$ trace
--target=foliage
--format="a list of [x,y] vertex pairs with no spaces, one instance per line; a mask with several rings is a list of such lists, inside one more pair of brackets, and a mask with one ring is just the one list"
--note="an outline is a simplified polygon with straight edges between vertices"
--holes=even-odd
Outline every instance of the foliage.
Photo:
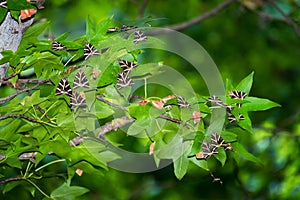
[[[48,40],[41,40],[37,38],[49,24],[48,22],[39,23],[29,28],[26,33],[18,51],[4,54],[3,60],[10,62],[9,75],[16,77],[28,70],[34,69],[35,76],[42,80],[49,80],[54,85],[41,86],[41,90],[31,91],[28,95],[13,99],[0,108],[2,116],[13,114],[18,115],[18,119],[8,118],[1,121],[1,133],[2,176],[6,176],[7,170],[16,169],[20,170],[19,178],[27,182],[20,181],[7,183],[2,191],[6,193],[21,185],[23,189],[29,191],[34,194],[35,188],[47,197],[58,199],[62,196],[72,198],[88,191],[86,189],[70,185],[73,177],[80,169],[85,173],[95,173],[95,170],[107,169],[107,163],[121,157],[117,152],[107,146],[107,142],[97,131],[104,129],[102,125],[113,117],[124,115],[135,120],[124,132],[130,136],[137,136],[143,139],[132,139],[137,146],[150,145],[151,141],[155,143],[153,156],[158,166],[162,159],[172,159],[174,163],[174,173],[178,179],[182,179],[187,172],[190,161],[202,168],[209,170],[202,157],[197,160],[193,155],[203,152],[202,141],[210,138],[207,128],[211,112],[215,109],[230,109],[236,119],[241,113],[246,119],[237,120],[233,126],[227,121],[220,135],[224,138],[226,144],[232,143],[233,151],[228,155],[221,147],[215,157],[224,166],[227,156],[232,156],[238,164],[241,157],[260,164],[258,159],[244,149],[237,139],[238,135],[242,132],[252,133],[251,119],[247,116],[249,111],[265,110],[279,105],[268,100],[248,96],[244,99],[236,100],[228,96],[223,101],[228,103],[209,104],[208,97],[200,96],[185,100],[166,91],[166,97],[148,96],[147,91],[147,72],[159,72],[160,65],[143,67],[138,61],[142,46],[133,44],[133,33],[126,36],[127,32],[123,34],[107,34],[106,32],[111,25],[111,20],[106,20],[96,23],[88,17],[86,35],[72,40],[67,40],[67,33],[58,37],[54,40],[64,45],[67,49],[57,50],[53,48],[53,42]],[[69,97],[53,95],[63,76],[72,83],[75,76],[81,69],[86,75],[90,83],[90,90],[85,90],[86,107],[71,107],[69,101]],[[118,65],[118,59],[123,59],[139,64],[138,69],[132,69],[132,77],[136,77],[135,82],[140,79],[145,80],[144,97],[140,100],[127,100],[141,93],[131,93],[132,86],[119,88],[117,78],[122,70]],[[66,168],[60,180],[61,185],[51,192],[49,196],[40,188],[41,181],[46,180],[57,172],[48,166],[54,166],[63,164]],[[253,73],[243,79],[235,88],[228,80],[226,88],[228,94],[231,91],[242,91],[248,94],[251,88]],[[93,56],[86,60],[85,50],[87,43],[97,46],[101,56]],[[114,104],[123,107],[111,107],[111,104],[95,100],[98,94]],[[127,145],[123,143],[108,134],[108,138],[112,144]],[[85,139],[77,146],[68,144],[78,137]],[[192,116],[194,111],[201,112],[198,123]],[[145,43],[156,42],[155,38],[149,37]],[[121,123],[117,128],[126,123],[126,119],[114,123]],[[11,84],[16,85],[18,79],[11,79]],[[101,74],[95,76],[95,70]],[[91,114],[92,109],[97,110]],[[66,178],[68,183],[63,183]],[[237,103],[244,106],[239,107]]]
[[[19,50],[15,53],[6,51],[3,62],[10,61],[11,66],[9,75],[18,75],[9,80],[15,87],[18,82],[18,76],[34,71],[35,76],[42,80],[50,80],[53,84],[40,86],[41,91],[31,91],[29,97],[20,96],[1,107],[1,117],[11,113],[29,116],[37,122],[32,122],[25,119],[6,119],[1,121],[1,132],[5,133],[1,150],[3,168],[1,170],[4,177],[11,177],[11,171],[15,171],[23,180],[5,184],[2,191],[6,194],[22,187],[22,191],[28,191],[32,194],[39,196],[36,188],[54,198],[61,194],[70,194],[70,199],[80,195],[88,190],[70,185],[78,179],[77,169],[84,169],[83,174],[114,174],[111,170],[107,173],[101,169],[107,169],[107,163],[120,157],[100,141],[97,134],[92,131],[111,121],[113,117],[125,115],[134,118],[135,122],[120,131],[109,133],[105,136],[110,142],[125,149],[147,153],[149,146],[155,141],[155,148],[160,150],[152,152],[157,164],[165,158],[174,160],[174,172],[177,178],[181,179],[197,166],[210,172],[217,171],[218,167],[214,161],[219,161],[221,166],[228,168],[236,162],[241,173],[239,178],[251,192],[265,190],[262,177],[263,170],[253,171],[253,177],[246,172],[244,158],[259,164],[275,155],[278,160],[274,170],[278,171],[287,168],[284,175],[285,183],[280,183],[280,177],[271,184],[283,190],[279,192],[271,188],[269,193],[276,197],[289,198],[289,191],[297,192],[297,188],[289,188],[297,183],[291,177],[296,176],[295,163],[289,167],[284,163],[289,163],[293,160],[286,158],[293,152],[295,156],[298,149],[292,148],[290,153],[279,147],[281,143],[287,144],[292,143],[290,147],[296,147],[298,142],[290,140],[288,136],[281,136],[271,137],[268,125],[265,131],[252,128],[249,112],[269,109],[278,105],[268,100],[249,96],[242,100],[230,99],[228,92],[237,90],[250,94],[254,74],[247,75],[235,88],[229,80],[226,83],[226,96],[219,96],[227,104],[235,107],[233,114],[237,119],[241,113],[246,120],[239,120],[231,124],[227,119],[223,130],[220,134],[226,142],[231,142],[234,151],[226,151],[222,148],[218,149],[219,153],[206,160],[198,160],[191,156],[200,152],[202,141],[211,141],[207,129],[212,110],[222,108],[215,108],[206,101],[210,96],[201,95],[186,100],[192,105],[192,109],[173,107],[169,110],[156,108],[159,103],[171,92],[159,88],[159,92],[153,93],[151,89],[152,85],[141,89],[134,95],[142,97],[147,104],[141,107],[141,100],[134,99],[128,100],[132,92],[131,88],[124,88],[120,90],[116,88],[118,72],[121,71],[117,58],[121,58],[139,64],[138,68],[132,71],[132,75],[138,77],[149,71],[153,73],[158,71],[159,64],[152,68],[144,68],[142,46],[134,47],[132,41],[134,33],[129,34],[129,39],[120,36],[106,34],[106,29],[114,26],[110,19],[95,24],[89,17],[87,21],[86,35],[68,41],[68,33],[64,34],[54,39],[66,46],[69,50],[53,51],[52,46],[53,41],[37,39],[39,35],[49,26],[48,22],[38,24],[27,31]],[[82,120],[80,116],[85,115],[87,111],[80,109],[74,110],[70,108],[69,97],[54,96],[59,81],[64,77],[72,84],[76,74],[79,70],[75,66],[88,66],[83,69],[95,91],[86,94],[86,102],[89,109],[95,106],[97,112],[92,116],[87,116]],[[100,51],[109,47],[109,51],[83,62],[85,42],[90,42]],[[125,112],[95,99],[100,94],[108,100],[124,107]],[[70,146],[68,141],[79,136],[90,138],[78,146]],[[200,109],[202,116],[200,124],[193,124],[191,117],[193,111]],[[20,160],[18,156],[30,152],[38,152],[35,159]],[[156,117],[164,115],[183,122],[177,123]],[[251,149],[255,155],[262,155],[259,160],[245,149]],[[101,74],[94,81],[93,72],[98,70]],[[245,66],[239,61],[232,61],[233,65]],[[53,183],[52,187],[43,187],[44,182]],[[268,143],[273,152],[264,152]],[[273,164],[269,161],[264,163],[264,169]],[[146,77],[141,79],[134,79],[135,83],[150,78]],[[178,104],[176,98],[167,103],[172,104]],[[60,179],[53,180],[49,177],[59,175]],[[37,104],[46,114],[41,113],[36,107]],[[149,37],[149,43],[156,41],[154,38]],[[134,139],[129,136],[144,137],[141,139]],[[238,103],[242,103],[242,108],[236,107]],[[179,133],[180,138],[174,137]],[[186,129],[187,124],[192,127]],[[123,195],[120,191],[119,198]],[[45,118],[50,115],[50,119]]]

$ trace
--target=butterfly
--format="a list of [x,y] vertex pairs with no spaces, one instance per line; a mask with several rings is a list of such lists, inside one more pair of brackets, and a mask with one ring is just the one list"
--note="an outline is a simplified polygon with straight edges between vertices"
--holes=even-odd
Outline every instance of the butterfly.
[[129,76],[130,73],[128,72],[120,72],[118,73],[117,84],[117,89],[121,89],[127,86],[131,86],[135,84],[134,83],[133,81]]
[[137,64],[135,64],[132,62],[126,61],[128,60],[123,60],[119,59],[118,62],[120,66],[124,71],[125,72],[131,72],[131,70],[137,67]]
[[213,133],[211,136],[211,143],[213,147],[213,148],[217,149],[221,147],[224,147],[225,150],[231,150],[234,148],[231,145],[231,143],[226,143],[222,137],[218,134],[217,133]]
[[138,28],[135,26],[131,26],[123,25],[120,29],[119,27],[109,28],[107,31],[107,33],[122,32],[132,30]]
[[206,159],[210,158],[213,154],[218,154],[218,153],[214,147],[210,144],[206,142],[203,142],[202,145],[202,150],[198,153],[196,154],[196,158],[199,159]]
[[56,41],[55,40],[52,44],[52,49],[56,51],[61,50],[68,50],[68,48],[64,45]]
[[122,31],[127,31],[132,30],[137,28],[137,26],[132,26],[122,25],[121,29],[119,30]]
[[70,85],[65,77],[63,78],[62,78],[58,85],[56,89],[56,93],[55,94],[56,96],[60,95],[64,95],[64,94],[71,97],[72,95],[72,91]]
[[218,149],[218,148],[222,147],[225,142],[222,137],[218,134],[217,133],[213,133],[211,136],[211,143],[214,149]]
[[77,107],[86,107],[86,100],[85,96],[83,92],[81,93],[80,94],[75,91],[74,92],[73,90],[72,95],[70,98],[70,104],[72,108]]
[[181,108],[191,108],[191,105],[181,96],[177,96],[178,107],[179,106]]
[[231,123],[236,122],[238,120],[245,120],[244,116],[241,114],[240,113],[237,119],[231,112],[227,112],[228,117],[228,121]]
[[[247,93],[240,91],[234,90],[236,91],[229,91],[229,97],[233,99],[244,100],[247,95]],[[241,108],[242,106],[242,104],[240,103],[235,104],[237,105],[237,107]]]
[[232,110],[233,108],[233,107],[226,104],[219,98],[216,96],[214,95],[210,97],[207,99],[207,102],[214,103],[219,106],[220,106],[229,110]]
[[84,54],[85,58],[84,59],[86,60],[92,56],[96,55],[100,55],[99,51],[91,44],[89,43],[85,43]]
[[229,91],[229,94],[230,98],[235,99],[244,100],[247,95],[247,93],[240,91],[235,91],[237,90],[233,91]]
[[35,9],[24,9],[26,10],[21,10],[20,13],[20,19],[23,21],[31,18],[36,14],[37,10]]
[[79,70],[76,75],[74,81],[74,89],[81,88],[89,88],[89,83],[87,78],[85,74],[82,70]]
[[136,32],[135,30],[134,37],[134,42],[133,40],[134,44],[137,44],[142,41],[146,41],[147,39],[147,38],[144,34],[144,33],[138,30]]
[[1,1],[0,3],[0,7],[5,8],[7,8],[7,2],[5,1]]

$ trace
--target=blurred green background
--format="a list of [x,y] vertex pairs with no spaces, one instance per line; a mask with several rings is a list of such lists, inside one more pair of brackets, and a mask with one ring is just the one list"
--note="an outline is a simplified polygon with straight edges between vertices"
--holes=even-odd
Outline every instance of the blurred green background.
[[[254,70],[254,84],[250,95],[270,99],[282,105],[282,107],[259,113],[255,113],[252,117],[254,129],[253,135],[240,135],[239,139],[247,148],[251,152],[263,161],[264,166],[258,166],[247,161],[238,166],[230,158],[224,167],[212,159],[208,163],[215,177],[221,178],[222,182],[214,181],[209,173],[191,164],[188,174],[180,182],[174,177],[172,165],[154,173],[140,174],[129,174],[113,170],[103,171],[103,175],[89,174],[74,178],[74,184],[87,187],[92,191],[83,197],[86,199],[170,199],[174,200],[191,199],[300,199],[300,148],[299,143],[300,128],[299,117],[300,105],[299,101],[300,91],[300,40],[291,26],[282,21],[283,17],[270,5],[259,7],[258,1],[247,0],[244,4],[254,2],[259,12],[266,12],[277,19],[271,21],[264,19],[239,3],[234,3],[216,15],[196,25],[185,28],[182,32],[199,42],[208,52],[218,67],[224,79],[231,79],[235,84]],[[46,18],[52,22],[50,32],[57,36],[65,32],[70,32],[70,38],[85,34],[85,21],[88,15],[99,21],[112,17],[118,26],[137,19],[151,17],[150,26],[166,26],[186,21],[211,9],[224,1],[212,0],[171,0],[149,0],[143,12],[140,11],[144,0],[52,0],[45,3],[45,9],[39,11],[36,19]],[[155,53],[153,59],[159,58],[166,64],[173,66],[188,78],[197,92],[201,94],[206,94],[206,88],[203,82],[194,77],[190,66],[183,60]],[[288,15],[299,22],[300,18],[300,0],[290,0],[288,1],[275,1],[280,8]]]

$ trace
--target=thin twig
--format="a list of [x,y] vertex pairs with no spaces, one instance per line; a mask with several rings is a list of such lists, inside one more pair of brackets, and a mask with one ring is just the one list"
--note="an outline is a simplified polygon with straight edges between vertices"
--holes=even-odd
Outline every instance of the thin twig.
[[[31,79],[18,79],[18,82],[22,84],[34,84],[32,83],[41,84],[48,84],[52,85],[51,81],[49,80],[32,79]],[[10,78],[6,77],[4,78],[2,84],[6,84],[7,85],[11,83],[7,80],[15,76],[12,75],[10,76],[8,77]]]
[[98,133],[98,138],[102,139],[104,135],[109,132],[113,130],[116,131],[117,129],[122,127],[126,125],[134,122],[135,120],[134,118],[130,118],[123,116],[125,117],[117,118],[115,119],[110,122],[107,123],[94,131],[94,132],[98,132],[100,129],[99,135]]
[[0,99],[0,104],[2,104],[8,101],[9,101],[18,95],[24,92],[26,92],[32,90],[33,90],[38,87],[42,84],[46,83],[47,81],[48,83],[48,80],[45,80],[41,81],[37,84],[29,88],[26,88],[22,90],[20,90],[13,94],[7,97],[1,98]]
[[24,178],[20,177],[15,177],[11,178],[8,178],[4,180],[0,181],[0,184],[4,184],[9,182],[22,180]]
[[237,0],[227,0],[225,1],[213,9],[202,14],[188,21],[181,23],[173,25],[166,26],[165,28],[171,29],[174,30],[182,30],[189,27],[199,23],[204,20],[215,15],[225,8],[231,4],[235,2],[237,2]]
[[39,105],[35,105],[36,109],[37,109],[44,115],[45,114],[45,118],[51,121],[51,118],[46,114],[45,113],[45,112]]
[[144,0],[141,5],[139,9],[138,15],[138,19],[142,18],[144,14],[146,7],[148,3],[148,0]]
[[7,114],[9,115],[0,116],[0,120],[2,120],[10,118],[22,118],[32,122],[37,122],[37,120],[35,119],[22,114]]
[[179,124],[182,124],[183,122],[181,120],[175,119],[165,115],[161,115],[157,117],[163,119]]
[[281,8],[272,0],[268,0],[268,3],[272,5],[284,18],[284,21],[288,24],[293,27],[295,32],[296,32],[297,36],[300,37],[300,29],[298,25],[290,18],[289,19],[289,15],[288,17]]
[[6,77],[5,76],[2,80],[3,82],[2,81],[2,85],[5,80],[6,81],[16,76],[18,74],[14,74],[10,75]]
[[106,104],[119,109],[126,111],[126,108],[120,105],[116,104],[104,99],[102,95],[97,95],[97,97],[96,98]]

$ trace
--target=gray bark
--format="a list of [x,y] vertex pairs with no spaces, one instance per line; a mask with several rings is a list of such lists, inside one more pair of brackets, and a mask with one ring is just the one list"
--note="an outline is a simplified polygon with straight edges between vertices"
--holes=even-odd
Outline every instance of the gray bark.
[[[11,17],[10,12],[8,12],[5,19],[4,20],[0,26],[0,53],[4,50],[11,50],[15,52],[18,48],[22,39],[23,35],[23,34],[28,27],[33,23],[33,18],[26,21],[25,22],[17,21]],[[9,66],[9,62],[4,64],[0,65],[0,87],[1,85],[4,77]],[[0,54],[0,60],[3,57],[1,53]]]

